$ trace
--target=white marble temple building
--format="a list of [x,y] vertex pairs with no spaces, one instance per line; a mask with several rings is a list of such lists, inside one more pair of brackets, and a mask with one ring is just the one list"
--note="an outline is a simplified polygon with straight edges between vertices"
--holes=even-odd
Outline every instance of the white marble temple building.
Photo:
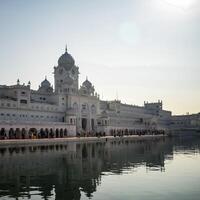
[[42,137],[42,135],[47,135],[47,137],[54,137],[55,135],[59,137],[74,136],[78,133],[89,133],[101,132],[109,135],[116,131],[128,132],[132,130],[149,129],[166,129],[169,127],[171,118],[171,112],[162,109],[162,100],[155,103],[149,103],[145,102],[143,106],[135,106],[121,103],[119,100],[109,101],[104,101],[100,100],[99,96],[95,91],[93,84],[87,79],[79,86],[79,68],[77,67],[73,58],[66,49],[65,53],[58,58],[58,65],[54,67],[54,88],[46,77],[37,90],[32,90],[30,82],[27,85],[21,84],[18,79],[16,84],[10,86],[4,85],[0,85],[0,130],[8,135],[14,132],[20,135],[17,137],[29,137],[29,135],[33,135]]

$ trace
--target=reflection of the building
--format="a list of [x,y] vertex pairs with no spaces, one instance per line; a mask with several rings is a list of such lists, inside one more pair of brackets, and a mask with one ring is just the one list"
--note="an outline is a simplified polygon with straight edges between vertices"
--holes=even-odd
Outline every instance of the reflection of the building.
[[95,192],[101,181],[101,177],[103,172],[121,173],[125,170],[138,166],[145,165],[150,170],[164,170],[164,161],[173,157],[173,147],[174,143],[171,141],[164,141],[167,139],[141,140],[123,139],[104,142],[72,143],[69,143],[57,145],[16,147],[0,147],[0,197],[9,195],[14,198],[22,196],[30,197],[33,195],[39,195],[46,199],[55,193],[55,197],[57,200],[66,199],[80,199],[82,190],[89,198]]

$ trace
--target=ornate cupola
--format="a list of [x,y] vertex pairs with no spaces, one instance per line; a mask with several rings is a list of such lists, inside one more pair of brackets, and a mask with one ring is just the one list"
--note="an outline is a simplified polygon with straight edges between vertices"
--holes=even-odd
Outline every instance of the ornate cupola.
[[80,92],[82,95],[91,96],[91,95],[94,96],[94,91],[95,91],[94,87],[90,81],[89,81],[87,77],[86,76],[86,80],[85,80],[80,88]]
[[45,77],[45,80],[41,82],[41,86],[40,84],[38,91],[40,93],[46,94],[44,93],[52,93],[53,92],[53,88],[50,83],[47,79],[47,77]]
[[79,70],[77,66],[75,65],[75,61],[73,57],[69,54],[66,46],[65,51],[65,53],[60,56],[58,60],[58,66],[54,67],[55,88],[55,92],[61,94],[77,94],[78,92],[78,82]]

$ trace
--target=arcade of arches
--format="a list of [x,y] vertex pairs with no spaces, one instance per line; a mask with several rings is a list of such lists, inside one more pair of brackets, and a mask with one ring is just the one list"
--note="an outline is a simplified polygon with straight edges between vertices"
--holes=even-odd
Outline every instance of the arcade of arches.
[[1,128],[0,131],[0,139],[32,139],[49,138],[62,138],[67,137],[69,136],[68,131],[65,127],[65,129],[61,128],[60,129],[58,128],[54,129],[50,128],[42,128],[37,130],[36,128],[24,129],[26,128],[11,128],[7,130],[5,128]]
[[[42,129],[31,128],[27,129],[23,128],[11,128],[7,130],[5,128],[1,128],[0,131],[0,140],[9,139],[35,139],[54,138],[63,138],[70,137],[70,135],[67,129],[65,128],[58,128],[54,129],[50,128],[40,128]],[[156,130],[136,129],[111,129],[109,135],[114,137],[119,136],[140,135],[160,135],[160,134],[164,135],[166,131],[162,130]],[[76,137],[77,135],[78,137],[82,136],[95,136],[97,137],[102,136],[106,136],[106,132],[97,132],[95,133],[90,132],[83,134],[77,133]],[[87,120],[83,117],[82,122],[83,128],[87,126]]]

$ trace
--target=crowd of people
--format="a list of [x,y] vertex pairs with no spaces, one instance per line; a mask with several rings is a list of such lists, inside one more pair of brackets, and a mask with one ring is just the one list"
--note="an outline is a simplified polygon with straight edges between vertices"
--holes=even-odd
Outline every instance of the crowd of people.
[[[164,135],[166,134],[164,130],[159,130],[153,129],[155,130],[138,129],[131,130],[125,129],[111,129],[109,135],[115,137],[119,137],[135,135],[141,136],[144,135]],[[107,135],[106,132],[101,131],[99,132],[81,132],[83,133],[78,132],[77,135],[79,137],[105,137]]]
[[[7,131],[3,128],[1,128],[0,131],[0,140],[9,139],[34,139],[53,138],[64,138],[69,137],[67,129],[55,129],[57,130],[49,129],[40,129],[38,132],[35,128],[27,130],[23,129],[25,128],[19,129],[20,128],[14,129],[12,128]],[[135,135],[141,136],[144,135],[165,135],[165,131],[163,130],[144,130],[138,129],[138,130],[118,129],[111,129],[108,135],[106,132],[102,131],[96,132],[87,132],[85,131],[81,132],[77,132],[76,136],[79,137],[103,137],[107,136],[107,135],[115,137],[119,137]]]

